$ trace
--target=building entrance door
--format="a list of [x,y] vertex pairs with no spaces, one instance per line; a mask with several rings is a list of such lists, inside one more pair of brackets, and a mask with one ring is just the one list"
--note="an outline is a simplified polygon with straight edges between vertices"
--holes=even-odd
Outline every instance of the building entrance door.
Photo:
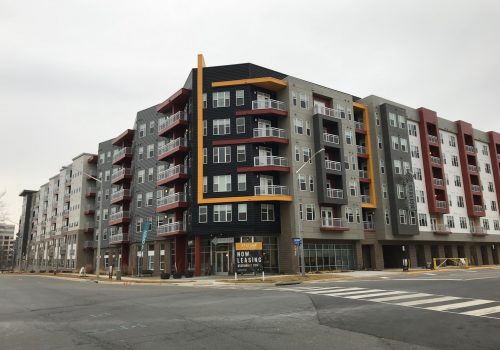
[[217,251],[215,255],[215,271],[216,275],[228,275],[229,269],[229,251]]

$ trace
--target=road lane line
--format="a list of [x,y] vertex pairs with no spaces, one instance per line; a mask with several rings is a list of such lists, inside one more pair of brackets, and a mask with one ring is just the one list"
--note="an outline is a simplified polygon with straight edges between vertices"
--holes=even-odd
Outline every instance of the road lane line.
[[431,307],[427,307],[424,309],[428,310],[439,311],[444,311],[462,308],[479,305],[490,303],[491,303],[495,302],[490,300],[474,299],[476,300],[472,300],[465,302],[451,304],[447,304],[439,306]]
[[399,303],[394,303],[394,305],[405,306],[415,306],[427,304],[442,302],[454,300],[463,299],[463,298],[447,296],[443,297],[441,297],[429,299],[426,298],[426,299],[411,301]]
[[351,288],[346,288],[336,289],[331,289],[318,291],[314,291],[306,292],[308,294],[319,294],[332,293],[344,291],[350,291],[366,289],[366,288],[353,287]]
[[472,316],[482,316],[495,313],[500,313],[500,306],[495,306],[493,307],[485,308],[471,311],[465,312],[460,313],[460,314]]
[[373,293],[360,295],[352,296],[348,296],[345,298],[354,299],[360,299],[373,297],[380,296],[392,295],[401,294],[406,294],[410,292],[402,291],[392,291],[390,292]]
[[422,293],[417,293],[408,295],[403,295],[387,297],[372,299],[368,299],[369,301],[376,302],[384,302],[396,300],[405,299],[416,298],[423,297],[427,297],[431,295],[432,294]]
[[342,292],[336,293],[336,292],[325,294],[323,295],[334,296],[344,296],[348,295],[365,294],[370,293],[381,292],[384,290],[376,289],[370,289],[366,290],[360,290],[356,291]]

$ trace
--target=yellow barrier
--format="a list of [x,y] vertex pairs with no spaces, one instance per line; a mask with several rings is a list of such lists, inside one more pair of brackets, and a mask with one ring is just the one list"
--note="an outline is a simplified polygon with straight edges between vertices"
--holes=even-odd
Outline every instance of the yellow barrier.
[[468,258],[433,258],[433,265],[436,270],[440,268],[450,267],[467,268],[469,267],[469,263]]

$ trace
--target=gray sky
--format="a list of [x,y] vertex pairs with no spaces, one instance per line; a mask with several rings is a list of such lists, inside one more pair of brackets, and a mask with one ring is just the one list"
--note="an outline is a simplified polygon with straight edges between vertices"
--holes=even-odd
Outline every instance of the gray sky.
[[22,189],[37,189],[75,156],[83,152],[96,152],[98,142],[117,136],[124,129],[132,127],[136,112],[162,101],[184,84],[190,68],[196,66],[196,53],[203,53],[208,66],[250,62],[361,97],[374,94],[414,107],[423,106],[437,111],[439,116],[453,120],[464,119],[479,129],[500,131],[500,115],[497,106],[500,90],[500,1],[401,1],[269,1],[112,1],[92,0],[80,1],[0,0],[0,191],[7,190],[6,201],[11,220],[18,222],[22,201],[18,195]]

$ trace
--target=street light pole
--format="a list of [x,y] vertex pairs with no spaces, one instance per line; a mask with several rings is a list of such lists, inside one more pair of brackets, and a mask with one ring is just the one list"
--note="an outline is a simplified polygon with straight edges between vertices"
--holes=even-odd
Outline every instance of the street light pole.
[[102,181],[93,176],[90,175],[84,172],[83,173],[83,174],[92,179],[98,182],[100,185],[101,190],[99,204],[99,211],[98,232],[97,250],[96,259],[96,279],[99,279],[100,275],[100,268],[101,248],[102,232],[101,232],[102,210],[103,204],[104,190],[102,185]]
[[[305,277],[305,264],[304,247],[304,243],[302,229],[302,217],[300,217],[300,214],[298,209],[296,213],[299,213],[299,238],[301,243],[299,247],[300,258],[301,268],[301,275]],[[309,161],[307,161],[298,168],[295,175],[299,175],[300,171],[308,164],[309,164]],[[321,152],[325,150],[326,149],[322,148],[316,152],[311,156],[310,161],[311,161]],[[297,194],[298,192],[298,198],[299,196],[297,203],[299,207],[299,210],[301,203],[300,189],[299,187]]]

